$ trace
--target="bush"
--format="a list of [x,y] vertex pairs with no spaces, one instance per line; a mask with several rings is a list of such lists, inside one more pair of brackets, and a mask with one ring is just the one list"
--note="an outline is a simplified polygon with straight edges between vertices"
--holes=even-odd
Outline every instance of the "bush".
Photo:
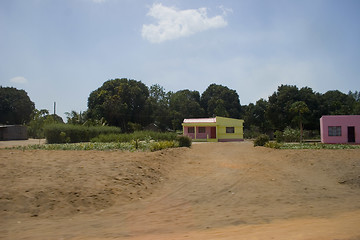
[[283,140],[286,142],[299,142],[300,140],[300,130],[293,129],[289,127],[285,128],[285,129],[283,133]]
[[253,139],[257,137],[262,134],[261,133],[259,127],[252,125],[251,124],[250,129],[244,129],[244,138],[247,139]]
[[274,132],[276,142],[279,143],[284,142],[284,136],[282,131],[277,130],[276,132],[275,130],[275,134]]
[[150,131],[137,131],[133,133],[119,134],[102,134],[96,137],[91,139],[92,142],[129,142],[133,140],[144,141],[154,140],[157,141],[171,141],[176,139],[177,135],[176,133],[166,132],[166,133]]
[[177,137],[177,141],[179,142],[179,147],[191,147],[192,143],[192,139],[191,138],[187,136],[182,135]]
[[90,141],[90,139],[95,137],[101,134],[120,133],[121,129],[116,127],[102,126],[98,126],[88,127],[80,125],[62,124],[53,124],[45,127],[44,132],[48,143],[71,143],[86,142]]
[[264,146],[269,148],[280,149],[282,145],[277,142],[275,142],[271,141],[270,143],[270,141],[266,143],[265,144]]
[[257,146],[263,146],[268,142],[269,142],[270,139],[268,135],[262,134],[258,136],[254,141],[254,147]]
[[150,146],[150,150],[152,151],[156,151],[169,148],[173,148],[178,147],[178,145],[176,141],[161,141],[159,142],[152,142]]

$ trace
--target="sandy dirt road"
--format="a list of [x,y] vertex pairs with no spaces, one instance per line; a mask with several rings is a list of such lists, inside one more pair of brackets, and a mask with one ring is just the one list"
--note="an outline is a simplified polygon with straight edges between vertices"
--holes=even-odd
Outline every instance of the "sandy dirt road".
[[346,239],[360,239],[360,150],[275,150],[258,147],[254,148],[251,142],[240,143],[216,143],[194,144],[191,149],[174,149],[152,153],[95,152],[20,151],[0,150],[1,178],[0,201],[2,208],[0,224],[0,233],[3,239],[177,239]]

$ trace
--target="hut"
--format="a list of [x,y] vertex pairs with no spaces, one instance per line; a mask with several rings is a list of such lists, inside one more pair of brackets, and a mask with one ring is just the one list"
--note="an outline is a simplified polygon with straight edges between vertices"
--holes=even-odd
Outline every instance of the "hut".
[[0,139],[1,141],[8,140],[27,140],[28,138],[27,134],[27,130],[26,126],[18,125],[0,125]]

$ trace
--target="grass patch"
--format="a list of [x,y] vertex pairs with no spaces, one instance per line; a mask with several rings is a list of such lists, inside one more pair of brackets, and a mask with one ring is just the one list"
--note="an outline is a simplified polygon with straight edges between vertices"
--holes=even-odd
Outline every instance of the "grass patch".
[[271,144],[269,141],[269,143],[264,146],[266,147],[280,149],[360,149],[360,145],[340,144],[333,144],[313,143],[277,143]]
[[100,143],[95,142],[79,143],[53,144],[49,144],[21,146],[6,148],[5,149],[30,150],[77,150],[81,151],[86,150],[92,150],[103,151],[112,150],[129,151],[133,152],[134,151],[155,151],[163,149],[170,148],[178,147],[179,145],[177,141],[163,141],[157,142],[153,141],[149,142],[141,141],[132,141],[130,142],[122,142]]
[[145,131],[137,131],[133,133],[121,134],[102,134],[98,136],[91,139],[91,142],[109,142],[107,143],[114,142],[121,142],[140,141],[148,141],[152,140],[159,141],[172,141],[176,139],[177,135],[176,133],[169,132],[161,133],[163,132]]
[[31,150],[98,150],[102,151],[107,150],[114,150],[133,151],[135,150],[135,146],[134,146],[130,143],[67,143],[63,144],[48,144],[36,145],[20,146],[8,148],[5,149]]

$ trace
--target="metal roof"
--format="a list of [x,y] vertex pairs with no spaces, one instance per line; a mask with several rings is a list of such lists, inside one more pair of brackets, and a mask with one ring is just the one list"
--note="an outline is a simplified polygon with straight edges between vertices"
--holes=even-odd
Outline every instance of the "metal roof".
[[195,118],[193,119],[184,119],[183,123],[216,123],[216,118]]

